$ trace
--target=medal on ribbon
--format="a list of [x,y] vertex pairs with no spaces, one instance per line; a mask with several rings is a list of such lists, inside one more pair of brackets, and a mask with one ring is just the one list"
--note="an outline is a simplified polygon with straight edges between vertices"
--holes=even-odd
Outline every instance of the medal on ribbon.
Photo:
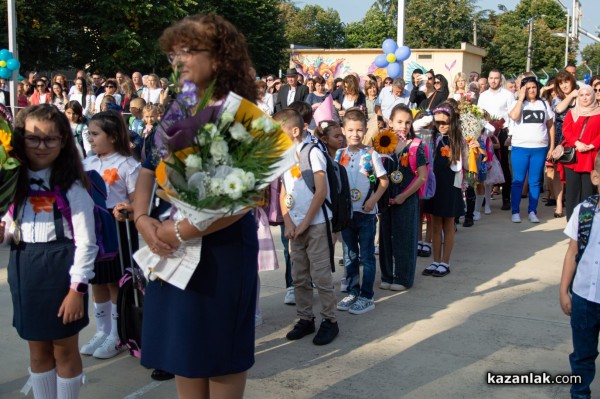
[[361,199],[362,195],[361,191],[355,188],[350,190],[351,201],[355,202],[359,201]]
[[285,197],[285,205],[287,209],[292,209],[295,203],[295,199],[294,198],[291,194],[287,194]]
[[396,170],[390,173],[390,179],[393,183],[397,184],[401,183],[403,179],[403,175],[401,171],[397,170]]

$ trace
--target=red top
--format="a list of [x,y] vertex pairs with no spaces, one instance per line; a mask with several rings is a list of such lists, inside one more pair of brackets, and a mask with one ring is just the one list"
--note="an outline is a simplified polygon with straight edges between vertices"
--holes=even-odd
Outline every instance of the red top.
[[594,168],[595,158],[600,148],[600,115],[591,116],[580,140],[579,137],[585,121],[587,117],[580,116],[576,122],[573,121],[572,113],[570,110],[565,116],[562,129],[565,142],[567,146],[575,147],[575,141],[579,141],[585,144],[594,144],[594,149],[587,152],[576,152],[576,162],[572,164],[563,165],[577,172],[591,172]]

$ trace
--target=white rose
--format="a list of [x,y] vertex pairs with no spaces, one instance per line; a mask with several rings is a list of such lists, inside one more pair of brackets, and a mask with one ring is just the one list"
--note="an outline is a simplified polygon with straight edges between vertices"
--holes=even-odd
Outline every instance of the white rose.
[[228,158],[229,154],[228,153],[228,146],[226,142],[222,139],[215,139],[211,144],[210,153],[216,163],[221,163],[225,162]]
[[237,122],[230,127],[229,131],[232,138],[238,141],[246,142],[246,143],[251,141],[252,137],[248,132],[243,125]]
[[216,125],[212,123],[207,123],[204,128],[205,131],[208,132],[211,138],[214,138],[219,135],[219,131]]
[[198,145],[203,146],[205,145],[206,141],[204,134],[200,134],[196,136],[196,141]]
[[229,123],[234,121],[234,116],[232,113],[228,112],[223,112],[220,119],[223,124]]
[[198,193],[198,199],[202,199],[206,197],[206,189],[205,182],[207,178],[206,174],[201,172],[197,172],[190,177],[188,181],[188,187],[192,189],[196,189]]
[[256,183],[255,175],[251,172],[244,172],[242,179],[243,183],[245,187],[245,191],[253,190]]
[[241,198],[243,191],[243,184],[241,180],[237,174],[231,173],[223,182],[223,189],[224,193],[228,195],[230,198],[235,200]]
[[186,171],[186,175],[189,179],[195,173],[200,171],[202,167],[202,160],[200,156],[194,154],[190,154],[185,160]]

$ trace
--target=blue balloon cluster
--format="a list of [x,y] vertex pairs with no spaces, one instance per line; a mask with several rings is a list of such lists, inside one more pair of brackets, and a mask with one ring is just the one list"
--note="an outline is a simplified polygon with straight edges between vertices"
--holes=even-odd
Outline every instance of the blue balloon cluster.
[[388,76],[394,79],[402,75],[402,68],[400,63],[408,59],[411,54],[410,48],[406,46],[398,46],[396,42],[392,39],[388,38],[382,44],[383,54],[378,55],[375,59],[374,62],[377,67],[382,68],[387,67]]
[[591,80],[591,76],[589,74],[585,74],[584,77],[584,83],[589,85],[589,84]]
[[20,67],[20,63],[17,59],[13,58],[13,53],[6,49],[2,49],[0,52],[0,78],[6,79],[10,79],[13,75],[13,71],[17,70],[18,71]]

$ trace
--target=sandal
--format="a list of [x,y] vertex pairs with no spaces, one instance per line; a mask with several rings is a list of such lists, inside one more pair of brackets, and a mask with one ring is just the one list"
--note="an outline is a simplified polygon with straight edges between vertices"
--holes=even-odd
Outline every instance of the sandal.
[[432,276],[437,277],[443,277],[450,273],[450,270],[449,265],[442,263],[440,263],[436,269],[431,274]]
[[422,245],[422,249],[419,251],[417,255],[420,257],[430,257],[431,255],[431,244],[429,243],[423,243]]
[[428,267],[423,270],[422,275],[427,276],[433,275],[433,274],[437,269],[439,265],[438,263],[432,262]]

